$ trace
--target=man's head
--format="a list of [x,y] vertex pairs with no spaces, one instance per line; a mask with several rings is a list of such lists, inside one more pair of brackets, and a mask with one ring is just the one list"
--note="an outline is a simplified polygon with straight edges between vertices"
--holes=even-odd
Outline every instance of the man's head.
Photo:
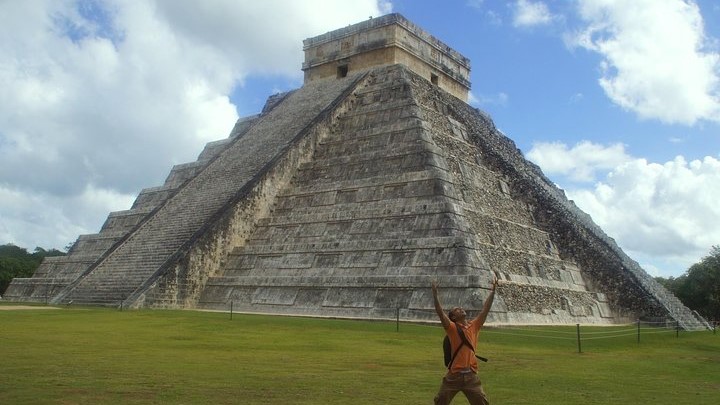
[[465,310],[461,307],[453,307],[452,309],[448,311],[448,318],[453,322],[460,322],[465,320],[466,314]]

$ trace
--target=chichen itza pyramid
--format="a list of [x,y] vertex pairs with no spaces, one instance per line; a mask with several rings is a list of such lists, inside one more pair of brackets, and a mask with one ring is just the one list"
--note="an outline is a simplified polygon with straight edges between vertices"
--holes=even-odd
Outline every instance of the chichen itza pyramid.
[[495,128],[489,116],[468,104],[470,61],[399,14],[389,14],[305,40],[304,85],[296,90],[269,97],[262,113],[239,120],[228,138],[208,144],[195,162],[174,166],[162,186],[142,190],[130,210],[111,213],[98,234],[80,236],[65,257],[46,258],[32,278],[14,280],[4,295],[7,300],[124,307],[220,309],[261,313],[386,319],[435,320],[429,282],[439,280],[444,303],[480,309],[494,271],[502,281],[488,322],[515,324],[574,323],[609,324],[640,319],[667,319],[686,327],[698,323],[692,312],[660,286],[533,164],[526,160],[511,140]]

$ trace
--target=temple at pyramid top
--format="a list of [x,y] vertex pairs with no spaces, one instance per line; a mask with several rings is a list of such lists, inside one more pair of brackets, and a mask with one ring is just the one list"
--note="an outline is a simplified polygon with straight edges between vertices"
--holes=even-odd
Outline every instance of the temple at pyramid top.
[[304,40],[305,59],[303,67],[305,83],[328,77],[346,77],[348,73],[382,65],[402,64],[422,77],[463,101],[467,101],[470,84],[469,78],[470,60],[431,35],[399,14],[395,13],[371,19]]

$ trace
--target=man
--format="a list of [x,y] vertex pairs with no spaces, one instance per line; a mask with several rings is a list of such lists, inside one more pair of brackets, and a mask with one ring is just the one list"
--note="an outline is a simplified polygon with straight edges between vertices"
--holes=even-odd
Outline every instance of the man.
[[[438,285],[437,281],[432,281],[432,291],[435,309],[451,344],[451,353],[455,355],[443,380],[439,391],[434,400],[436,405],[448,405],[459,391],[463,392],[471,405],[485,405],[489,403],[482,387],[480,379],[477,375],[478,367],[474,349],[480,329],[483,325],[491,308],[498,282],[497,276],[494,276],[491,290],[483,305],[481,312],[474,318],[468,321],[466,317],[466,313],[462,307],[454,307],[446,315],[439,300],[437,291]],[[462,331],[468,343],[473,346],[472,348],[465,345],[457,329]]]

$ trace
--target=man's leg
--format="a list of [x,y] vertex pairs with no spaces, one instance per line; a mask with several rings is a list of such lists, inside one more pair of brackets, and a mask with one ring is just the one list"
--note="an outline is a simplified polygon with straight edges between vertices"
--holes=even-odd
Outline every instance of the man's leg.
[[467,377],[467,381],[462,390],[471,405],[489,405],[489,402],[485,393],[482,387],[480,379],[476,374],[472,374]]
[[448,405],[459,391],[461,390],[463,382],[463,376],[449,374],[444,376],[442,381],[441,386],[434,400],[435,405]]

